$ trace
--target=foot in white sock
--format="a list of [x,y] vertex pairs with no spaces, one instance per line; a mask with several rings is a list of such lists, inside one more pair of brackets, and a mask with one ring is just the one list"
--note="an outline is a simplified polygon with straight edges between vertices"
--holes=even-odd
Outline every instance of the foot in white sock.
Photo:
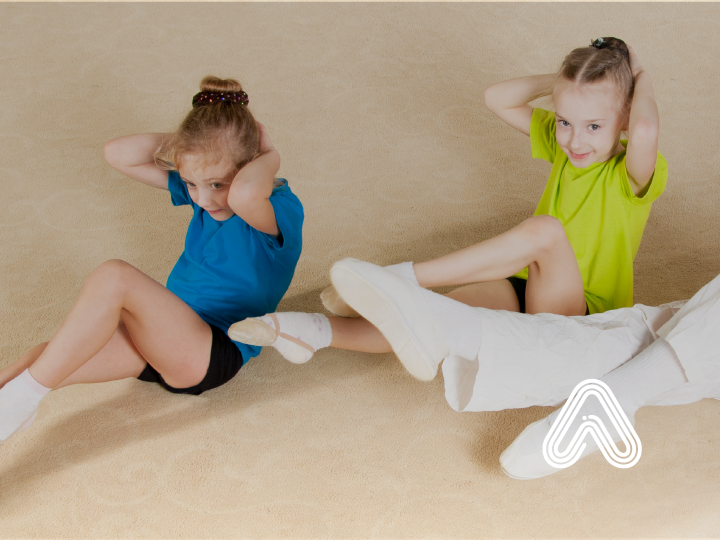
[[315,313],[285,312],[278,312],[255,318],[249,318],[234,324],[228,330],[229,337],[236,341],[253,345],[274,347],[287,361],[298,364],[307,362],[312,356],[316,350],[329,346],[332,339],[332,331],[329,321],[324,315]]
[[[547,417],[529,425],[501,455],[500,460],[501,467],[504,473],[512,478],[521,480],[536,479],[558,472],[563,469],[555,468],[545,460],[542,449],[545,439],[561,411],[560,408]],[[563,451],[567,448],[574,435],[580,428],[582,423],[591,415],[595,415],[603,422],[611,436],[616,443],[621,440],[620,435],[616,433],[606,412],[596,399],[590,397],[579,410],[577,415],[567,430],[566,435],[561,445]],[[599,449],[591,434],[586,434],[584,438],[586,446],[579,459],[593,453]],[[630,422],[634,427],[634,418],[626,413]]]
[[[625,414],[633,425],[635,412],[651,399],[686,383],[687,379],[674,351],[666,341],[660,338],[637,356],[601,378],[600,380],[609,386]],[[547,463],[542,452],[543,443],[560,411],[559,409],[546,418],[529,425],[500,456],[500,461],[503,472],[514,479],[535,479],[561,471]],[[567,430],[565,439],[568,444],[583,421],[583,416],[595,415],[602,420],[615,442],[621,441],[620,436],[613,428],[606,412],[598,400],[590,396],[579,410],[573,422]],[[591,436],[585,436],[587,445],[581,456],[581,458],[597,450],[598,446]]]
[[[331,285],[321,292],[320,297],[324,307],[333,314],[344,317],[358,317],[359,315],[357,311],[348,305],[346,301],[341,297],[334,285]],[[416,285],[419,285],[415,276],[412,262],[404,262],[384,267],[386,270],[390,271]]]
[[39,384],[26,369],[22,374],[5,384],[0,390],[0,444],[16,433],[28,428],[34,420],[40,400],[51,390]]
[[379,266],[353,259],[346,259],[335,264],[331,270],[331,278],[338,291],[349,304],[381,331],[407,370],[418,379],[428,381],[435,377],[439,363],[448,355],[453,354],[469,359],[476,358],[480,345],[481,321],[476,309],[424,289]]

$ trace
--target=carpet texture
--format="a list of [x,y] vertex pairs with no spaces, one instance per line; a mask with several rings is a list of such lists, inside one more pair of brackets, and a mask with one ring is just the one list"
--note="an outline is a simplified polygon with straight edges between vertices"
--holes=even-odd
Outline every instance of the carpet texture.
[[[253,113],[266,126],[282,157],[281,171],[305,206],[304,250],[281,310],[317,311],[332,262],[350,256],[384,264],[435,257],[505,231],[533,213],[551,166],[530,157],[529,141],[485,109],[481,93],[489,84],[516,76],[555,71],[567,52],[599,36],[619,36],[633,46],[653,80],[661,119],[660,148],[670,165],[667,192],[655,203],[635,265],[635,300],[650,305],[688,297],[720,271],[718,240],[720,88],[720,5],[710,4],[0,4],[0,367],[8,364],[36,343],[49,339],[73,303],[87,274],[105,259],[122,258],[163,283],[181,251],[190,211],[171,206],[168,194],[123,177],[103,162],[102,143],[123,134],[174,129],[186,112],[203,75],[238,77],[250,96]],[[427,385],[410,378],[393,356],[322,350],[307,365],[292,365],[268,348],[227,385],[199,397],[177,396],[136,380],[72,387],[51,393],[41,406],[35,425],[0,448],[0,536],[5,538],[278,537],[340,538],[617,537],[720,537],[720,403],[708,399],[685,407],[643,408],[636,417],[644,455],[634,469],[614,469],[598,453],[549,478],[529,482],[513,481],[501,472],[497,457],[527,424],[548,414],[552,408],[457,414],[445,403],[441,376]]]

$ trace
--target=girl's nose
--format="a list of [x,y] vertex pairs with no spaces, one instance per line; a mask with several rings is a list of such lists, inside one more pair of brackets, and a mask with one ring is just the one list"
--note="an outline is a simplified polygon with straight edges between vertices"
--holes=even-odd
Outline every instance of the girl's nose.
[[200,188],[198,191],[198,199],[197,204],[202,207],[208,206],[212,199],[212,197],[208,190]]
[[570,145],[572,149],[579,149],[582,147],[583,143],[582,137],[580,133],[575,132],[572,137]]

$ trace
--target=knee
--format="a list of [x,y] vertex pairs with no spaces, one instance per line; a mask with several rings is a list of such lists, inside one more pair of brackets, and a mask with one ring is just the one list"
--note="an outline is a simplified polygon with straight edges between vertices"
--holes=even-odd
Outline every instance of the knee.
[[552,252],[560,246],[563,246],[569,242],[563,225],[557,218],[547,215],[539,215],[531,218],[525,221],[527,234],[535,247],[540,251],[545,252]]
[[133,266],[121,260],[113,259],[101,263],[96,269],[91,272],[85,282],[85,286],[100,287],[108,291],[121,292],[125,290],[130,276],[134,273],[139,272]]
[[168,385],[178,389],[194,387],[199,384],[205,379],[207,372],[209,366],[196,362],[189,362],[179,363],[171,373],[161,373],[162,377]]

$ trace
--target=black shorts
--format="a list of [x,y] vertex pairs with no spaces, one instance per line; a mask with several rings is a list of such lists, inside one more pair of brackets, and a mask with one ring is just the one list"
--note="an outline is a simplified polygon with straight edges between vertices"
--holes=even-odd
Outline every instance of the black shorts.
[[[526,292],[527,280],[513,276],[512,277],[506,278],[512,286],[517,296],[519,303],[519,311],[522,313],[526,313],[525,292]],[[585,315],[589,315],[589,308],[586,304],[586,311]]]
[[203,380],[197,385],[186,388],[176,388],[167,384],[159,373],[149,364],[137,378],[143,381],[157,383],[170,392],[186,394],[199,395],[204,392],[220,386],[232,379],[243,365],[242,353],[228,336],[220,329],[213,325],[209,325],[212,332],[212,343],[208,370]]

